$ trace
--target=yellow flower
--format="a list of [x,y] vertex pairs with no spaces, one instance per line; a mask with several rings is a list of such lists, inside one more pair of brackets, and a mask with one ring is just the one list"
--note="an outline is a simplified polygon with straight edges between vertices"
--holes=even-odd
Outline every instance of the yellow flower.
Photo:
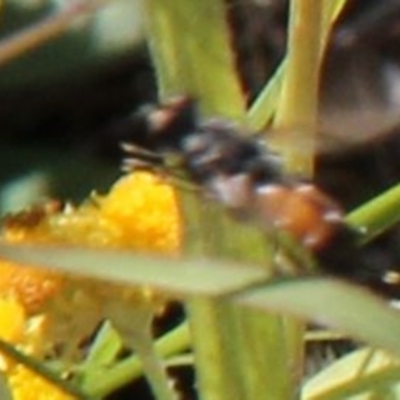
[[117,228],[119,228],[119,244],[125,247],[132,247],[139,250],[145,251],[160,252],[168,254],[175,253],[179,250],[181,242],[181,226],[177,201],[174,191],[171,186],[153,174],[141,172],[126,176],[118,181],[112,189],[109,195],[100,200],[100,214]]
[[[21,364],[17,364],[6,357],[0,356],[0,370],[6,373],[9,386],[14,400],[73,400],[73,397],[66,394],[56,387]],[[16,344],[22,340],[24,333],[27,320],[24,308],[17,300],[10,298],[0,298],[0,338],[5,341]]]
[[[62,280],[60,276],[45,270],[30,267],[22,266],[12,262],[0,260],[0,295],[4,297],[15,299],[19,304],[23,306],[25,311],[29,314],[33,314],[39,310],[42,304],[54,296],[59,291]],[[1,317],[0,321],[4,321]]]
[[[159,177],[147,172],[137,172],[123,177],[113,186],[107,195],[94,197],[79,207],[68,206],[59,212],[56,207],[46,207],[42,210],[27,211],[12,217],[3,229],[3,239],[10,242],[53,243],[70,244],[106,248],[124,248],[147,252],[154,252],[173,255],[179,252],[182,239],[182,232],[178,204],[173,188]],[[29,314],[40,309],[41,304],[55,295],[62,286],[60,277],[50,272],[19,266],[10,262],[0,261],[0,294],[5,293],[14,295],[25,307]]]
[[78,208],[68,206],[63,211],[50,214],[44,214],[44,218],[36,224],[23,224],[30,219],[25,215],[22,223],[18,225],[18,218],[14,218],[11,224],[7,225],[3,236],[6,240],[16,242],[41,242],[85,245],[96,247],[126,248],[148,252],[170,254],[175,254],[179,252],[182,239],[181,224],[176,196],[172,187],[155,175],[147,172],[137,172],[121,178],[112,188],[107,196],[95,196]]
[[32,371],[20,364],[17,364],[8,374],[8,382],[13,396],[13,400],[73,400],[76,398],[67,394],[54,385]]
[[10,298],[0,298],[0,338],[5,341],[16,343],[21,339],[24,331],[25,325],[26,316],[25,311],[23,307],[17,300]]
[[[154,174],[139,172],[122,177],[105,196],[94,196],[79,207],[68,206],[61,210],[52,203],[40,209],[29,210],[11,217],[3,228],[2,237],[4,241],[89,246],[103,248],[121,248],[172,255],[179,253],[182,235],[178,204],[173,188]],[[125,322],[136,308],[154,306],[154,311],[160,307],[160,300],[154,301],[144,289],[128,288],[126,293],[117,286],[105,286],[101,283],[74,277],[66,278],[44,270],[19,265],[0,259],[0,337],[17,344],[26,344],[22,339],[26,330],[27,318],[40,312],[45,312],[47,328],[39,332],[44,345],[55,343],[72,344],[87,336],[90,329],[95,327],[102,319],[115,317]],[[72,398],[21,364],[5,363],[8,380],[15,400],[68,400]],[[101,315],[107,309],[112,315]],[[71,308],[72,300],[79,306]],[[2,304],[2,298],[12,302]],[[102,309],[102,302],[109,307]],[[52,330],[58,334],[52,336]]]

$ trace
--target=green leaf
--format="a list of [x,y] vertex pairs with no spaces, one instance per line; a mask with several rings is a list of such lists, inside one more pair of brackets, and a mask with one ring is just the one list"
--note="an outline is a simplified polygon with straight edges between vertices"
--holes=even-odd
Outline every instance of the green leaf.
[[227,262],[205,259],[198,259],[192,260],[138,255],[134,252],[105,250],[61,246],[23,245],[0,243],[0,258],[28,265],[34,265],[80,276],[125,284],[140,285],[149,285],[161,290],[165,293],[180,297],[186,295],[195,293],[215,295],[227,293],[267,280],[269,275],[266,269],[249,264]]
[[283,60],[273,75],[253,103],[247,113],[246,118],[246,123],[253,131],[260,131],[270,124],[275,114],[281,91],[282,84],[286,68],[286,60]]
[[230,44],[230,34],[227,19],[226,3],[222,0],[206,0],[198,1],[176,0],[149,0],[145,2],[147,22],[147,37],[149,42],[152,59],[155,66],[161,100],[173,95],[187,93],[199,99],[202,112],[206,115],[220,115],[239,120],[243,118],[245,107],[245,101],[237,74],[234,54]]
[[[302,400],[339,400],[364,393],[365,396],[357,396],[357,400],[370,399],[373,395],[377,396],[382,392],[388,395],[388,399],[394,399],[391,396],[398,385],[400,380],[400,365],[399,360],[382,351],[369,348],[362,348],[351,353],[343,357],[326,368],[308,381],[303,387],[302,396]],[[383,399],[387,396],[385,396],[373,397]]]
[[315,278],[301,278],[272,283],[258,289],[250,290],[246,293],[238,296],[239,303],[262,309],[272,312],[285,313],[334,328],[352,337],[366,342],[373,346],[384,349],[400,357],[400,314],[382,299],[374,295],[365,289],[334,279],[314,277]]
[[346,216],[347,223],[354,226],[360,230],[363,236],[362,239],[365,241],[370,240],[394,225],[400,221],[400,185],[396,185],[358,208]]

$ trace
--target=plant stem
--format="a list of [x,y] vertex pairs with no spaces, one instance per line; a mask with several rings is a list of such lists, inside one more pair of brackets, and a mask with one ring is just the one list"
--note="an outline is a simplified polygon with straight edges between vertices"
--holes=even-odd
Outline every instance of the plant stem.
[[222,300],[209,299],[200,296],[196,296],[187,303],[186,307],[188,314],[192,333],[196,368],[200,397],[203,400],[243,400],[247,399],[240,368],[237,358],[238,353],[243,350],[235,343],[234,333],[234,322],[232,318],[232,305]]
[[[286,56],[277,68],[274,74],[269,80],[252,105],[247,114],[246,119],[247,124],[251,129],[259,131],[268,126],[273,119],[275,113],[279,106],[279,97],[282,87],[282,83],[286,73]],[[322,25],[320,35],[320,57],[322,59],[332,28],[334,24],[347,2],[347,0],[327,0],[323,2]]]
[[199,384],[199,389],[202,400],[251,400],[255,399],[272,400],[285,400],[293,397],[296,390],[302,363],[298,364],[299,356],[302,352],[302,328],[293,320],[289,320],[276,315],[270,315],[257,310],[238,306],[222,298],[202,298],[198,296],[187,303],[187,309],[193,334],[193,341]]
[[0,67],[27,52],[34,49],[55,38],[63,34],[66,30],[70,28],[72,23],[83,16],[93,14],[97,10],[105,6],[107,0],[100,0],[96,1],[82,2],[75,3],[71,6],[67,7],[35,24],[7,38],[2,39],[0,46]]
[[[290,18],[288,40],[288,50],[286,60],[286,67],[279,106],[275,118],[275,127],[286,131],[279,136],[277,145],[287,161],[287,168],[290,172],[311,175],[313,170],[314,146],[317,118],[319,72],[320,66],[320,44],[321,22],[323,2],[311,0],[292,0],[290,4]],[[304,142],[307,146],[298,146]]]
[[[118,363],[111,368],[105,369],[100,369],[86,377],[82,383],[82,389],[87,394],[103,397],[111,393],[118,388],[139,377],[143,374],[142,363],[137,355],[134,355]],[[156,341],[155,348],[158,355],[163,359],[181,352],[189,348],[191,343],[190,335],[187,323],[183,323]]]
[[368,241],[391,227],[400,221],[400,185],[397,185],[366,203],[347,215],[346,220],[349,224],[361,230],[362,230],[362,241]]

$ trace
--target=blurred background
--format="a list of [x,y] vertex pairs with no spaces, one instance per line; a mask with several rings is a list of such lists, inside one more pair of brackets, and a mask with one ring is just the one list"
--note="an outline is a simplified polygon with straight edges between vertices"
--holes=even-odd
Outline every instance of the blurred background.
[[118,0],[85,2],[48,0],[6,0],[0,11],[0,71],[0,213],[20,209],[33,202],[40,201],[43,196],[58,197],[77,201],[87,196],[92,189],[104,190],[119,176],[118,146],[118,122],[138,106],[155,98],[155,86],[151,66],[144,43],[143,23],[140,2],[129,0]]

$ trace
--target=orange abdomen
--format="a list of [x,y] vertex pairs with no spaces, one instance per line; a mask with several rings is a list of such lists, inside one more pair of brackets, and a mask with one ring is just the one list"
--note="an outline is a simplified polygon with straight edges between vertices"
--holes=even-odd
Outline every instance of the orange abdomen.
[[341,208],[331,199],[313,185],[300,183],[289,186],[285,185],[276,185],[270,184],[257,188],[256,193],[256,208],[259,216],[265,224],[272,225],[289,233],[301,243],[312,251],[316,251],[322,248],[336,232],[338,225],[343,224],[343,214]]

